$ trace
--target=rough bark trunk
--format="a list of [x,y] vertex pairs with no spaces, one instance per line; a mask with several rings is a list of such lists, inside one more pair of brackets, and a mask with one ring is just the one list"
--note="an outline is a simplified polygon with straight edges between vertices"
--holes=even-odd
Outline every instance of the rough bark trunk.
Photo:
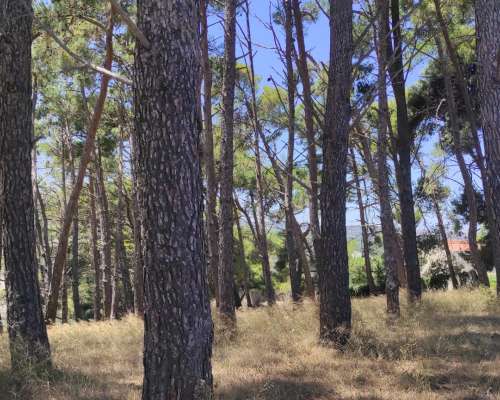
[[[66,175],[66,140],[65,136],[64,131],[61,131],[61,175],[62,201],[61,226],[63,225],[67,206],[67,198]],[[66,261],[65,264],[62,279],[61,304],[61,321],[63,324],[68,322],[68,301],[67,280],[68,266]]]
[[312,97],[311,84],[307,60],[308,58],[305,43],[302,16],[302,12],[300,6],[300,0],[287,0],[292,2],[293,13],[295,24],[296,36],[298,48],[297,66],[303,89],[304,119],[306,131],[308,164],[310,183],[309,217],[313,242],[313,246],[316,258],[320,248],[320,232],[318,194],[318,189],[319,185],[318,178],[317,158],[314,122],[314,106]]
[[396,103],[398,136],[396,141],[397,145],[399,172],[398,192],[399,196],[401,213],[401,224],[403,240],[403,253],[405,262],[407,283],[407,291],[410,302],[419,301],[422,292],[416,240],[416,226],[412,188],[411,165],[411,149],[413,141],[408,119],[408,113],[406,100],[401,28],[399,9],[399,0],[391,0],[391,14],[393,46],[388,39],[388,59],[390,60],[389,71]]
[[330,0],[330,58],[328,90],[326,108],[325,131],[323,137],[323,163],[324,167],[321,188],[321,253],[319,273],[320,299],[320,340],[339,346],[345,345],[349,337],[351,328],[351,305],[349,293],[349,279],[346,228],[346,181],[349,127],[351,111],[350,98],[352,76],[352,0]]
[[95,181],[94,167],[91,167],[89,174],[88,193],[89,197],[90,231],[91,255],[90,253],[92,269],[94,270],[94,289],[93,304],[94,318],[97,322],[102,319],[102,280],[99,255],[98,242],[98,223],[96,210]]
[[[71,266],[72,288],[72,295],[74,310],[74,319],[77,321],[83,318],[81,309],[79,289],[80,276],[79,257],[79,210],[78,205],[76,205],[72,225],[73,229],[72,236],[72,253]],[[76,183],[76,174],[74,160],[73,147],[70,150],[70,171],[73,188]]]
[[97,201],[99,213],[100,232],[101,252],[101,276],[103,280],[104,296],[104,314],[105,318],[113,318],[114,294],[114,279],[112,258],[111,237],[111,229],[110,222],[109,207],[105,185],[104,172],[102,166],[102,161],[99,147],[95,156],[96,168],[96,187]]
[[211,348],[213,335],[209,301],[203,233],[203,187],[201,167],[201,118],[199,114],[198,89],[200,74],[200,61],[198,27],[199,2],[195,0],[176,1],[143,0],[138,3],[138,26],[151,43],[151,51],[136,44],[134,93],[138,170],[141,186],[141,212],[144,230],[145,300],[144,381],[142,396],[143,400],[212,400]]
[[212,294],[215,297],[217,305],[219,303],[218,292],[219,242],[218,244],[217,213],[216,207],[217,197],[217,188],[215,167],[214,144],[212,121],[212,71],[209,57],[208,42],[207,0],[200,0],[201,24],[201,49],[203,81],[203,107],[204,129],[204,163],[206,178],[206,188],[207,192],[206,207],[208,246],[209,284]]
[[[500,239],[500,115],[499,111],[500,107],[500,32],[498,28],[500,24],[500,3],[495,0],[475,0],[476,13],[477,43],[479,87],[479,100],[481,111],[481,123],[485,144],[486,167],[487,183],[490,189],[488,195],[492,209],[492,219],[491,228],[497,239]],[[496,257],[496,268],[497,282],[500,282],[500,257]],[[500,285],[497,285],[497,295],[500,295]]]
[[373,276],[371,264],[369,245],[369,237],[366,218],[365,211],[360,183],[358,169],[354,151],[351,147],[351,156],[353,169],[354,179],[355,181],[358,206],[360,217],[360,222],[362,230],[362,239],[363,253],[365,265],[365,271],[368,285],[370,293],[375,293],[376,287]]
[[124,218],[123,211],[125,207],[125,204],[123,192],[123,139],[119,138],[119,149],[118,169],[117,182],[118,200],[116,213],[115,258],[117,266],[117,270],[121,276],[121,281],[123,289],[123,301],[126,313],[134,313],[134,296],[127,262],[126,251],[124,243],[123,230],[123,222]]
[[[86,140],[80,160],[76,183],[72,191],[59,237],[57,250],[53,266],[53,274],[51,284],[51,289],[46,311],[46,320],[50,322],[55,322],[59,295],[59,291],[66,261],[69,233],[75,208],[77,205],[86,172],[87,166],[92,156],[97,130],[104,107],[110,77],[107,75],[102,75],[100,83],[100,90],[89,125]],[[113,51],[113,14],[111,10],[106,35],[106,53],[103,68],[110,70],[112,65]]]
[[46,328],[43,318],[39,285],[37,277],[37,266],[35,250],[34,213],[33,191],[31,171],[32,129],[32,92],[31,69],[32,16],[26,9],[31,6],[31,2],[5,2],[0,9],[0,18],[2,22],[2,34],[0,38],[0,115],[0,219],[3,225],[3,249],[6,274],[7,312],[7,321],[10,344],[12,368],[16,371],[33,364],[50,364],[50,351]]
[[[288,133],[287,154],[285,200],[286,232],[286,245],[287,249],[292,300],[296,302],[300,301],[302,297],[301,278],[299,267],[299,259],[297,253],[293,224],[292,220],[294,211],[293,200],[293,178],[294,160],[295,138],[295,101],[296,83],[294,75],[293,64],[292,58],[294,49],[293,44],[293,12],[290,0],[283,0],[283,7],[285,11],[285,25],[284,23],[286,37],[285,56],[287,85],[288,113]],[[317,206],[316,208],[316,217],[317,215]]]
[[219,254],[220,258],[218,282],[219,290],[219,314],[230,329],[234,328],[236,317],[235,313],[233,283],[234,268],[233,261],[233,180],[234,150],[233,146],[234,126],[234,99],[236,72],[235,48],[236,36],[236,0],[227,0],[225,3],[223,80],[222,95],[222,135],[220,165],[220,248]]
[[489,281],[486,269],[482,261],[477,242],[478,211],[476,197],[471,173],[468,168],[463,154],[460,129],[458,123],[458,113],[451,80],[449,76],[448,63],[448,59],[443,49],[439,38],[435,38],[438,50],[440,62],[444,77],[448,116],[448,122],[452,137],[452,148],[460,170],[464,184],[464,190],[466,195],[469,211],[469,218],[468,239],[471,255],[472,263],[477,272],[480,283],[489,287]]

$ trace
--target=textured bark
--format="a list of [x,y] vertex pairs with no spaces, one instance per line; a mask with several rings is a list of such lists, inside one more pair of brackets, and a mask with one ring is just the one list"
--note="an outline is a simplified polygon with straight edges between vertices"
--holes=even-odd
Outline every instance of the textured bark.
[[88,193],[89,197],[90,236],[91,250],[91,264],[94,271],[94,287],[93,304],[94,318],[97,322],[102,319],[102,280],[98,244],[98,223],[96,210],[95,191],[95,178],[93,170],[95,168],[91,168],[89,175]]
[[[302,295],[301,282],[301,277],[299,269],[299,260],[296,247],[292,217],[294,212],[293,199],[293,179],[295,136],[295,101],[296,83],[294,75],[293,64],[292,58],[294,49],[293,44],[293,12],[290,0],[283,0],[283,8],[285,11],[285,22],[284,24],[286,37],[285,56],[287,85],[288,115],[288,134],[287,153],[286,176],[286,186],[284,195],[285,199],[286,229],[286,245],[287,249],[292,300],[296,302],[301,300]],[[317,215],[317,206],[316,208],[316,217]]]
[[380,218],[383,235],[384,257],[384,263],[386,275],[386,284],[387,312],[389,316],[398,316],[400,313],[399,300],[399,283],[397,273],[397,262],[395,255],[394,247],[396,243],[391,236],[393,232],[393,217],[390,202],[389,173],[387,164],[388,132],[387,128],[390,121],[387,96],[387,39],[389,32],[388,16],[389,14],[389,4],[387,0],[377,0],[378,18],[378,28],[375,35],[375,44],[377,49],[378,67],[377,85],[378,97],[378,123],[377,156],[378,175],[377,177],[378,193],[380,200]]
[[325,131],[323,137],[323,162],[324,168],[321,187],[321,253],[319,273],[320,303],[320,340],[339,346],[344,345],[349,337],[351,328],[351,305],[349,293],[349,279],[346,228],[346,181],[349,127],[349,122],[351,113],[350,98],[352,75],[352,54],[353,50],[352,35],[352,0],[330,0],[330,58],[328,90],[326,108]]
[[480,283],[489,287],[489,281],[485,266],[482,261],[477,242],[478,208],[476,198],[472,176],[464,157],[461,139],[460,128],[458,124],[458,111],[453,91],[452,83],[449,74],[447,56],[442,48],[439,38],[436,38],[436,42],[444,78],[448,115],[448,122],[452,137],[452,148],[460,170],[464,184],[464,190],[466,195],[469,211],[469,218],[468,239],[473,267],[476,269]]
[[233,218],[232,214],[233,206],[233,180],[234,150],[233,146],[234,126],[234,99],[236,72],[235,57],[236,25],[236,0],[227,0],[225,3],[223,80],[222,95],[222,135],[220,165],[220,249],[219,255],[220,259],[218,280],[219,292],[219,312],[222,318],[229,328],[233,328],[236,319],[234,302],[233,283],[234,268],[233,261]]
[[147,400],[212,400],[211,348],[213,335],[209,301],[203,233],[203,188],[201,166],[201,118],[199,114],[198,89],[200,79],[198,22],[199,2],[195,0],[140,0],[138,4],[138,26],[151,43],[151,50],[136,46],[134,93],[138,171],[141,187],[141,209],[144,233],[143,239],[145,271],[145,302],[144,381],[142,399]]
[[369,244],[369,237],[366,218],[365,214],[365,210],[360,183],[358,169],[354,151],[351,147],[351,156],[353,169],[353,173],[356,187],[356,192],[360,217],[360,222],[362,230],[362,239],[363,253],[365,265],[365,271],[368,285],[370,293],[375,293],[376,289],[372,271],[370,255]]
[[[479,99],[481,110],[481,124],[484,137],[487,174],[487,182],[490,189],[487,195],[490,199],[491,209],[491,228],[496,235],[497,241],[500,237],[500,111],[500,32],[498,28],[500,24],[500,3],[495,0],[475,0],[476,11],[477,43],[479,86]],[[495,267],[496,265],[497,282],[500,281],[500,257],[496,257]],[[497,295],[500,295],[500,285],[497,285]]]
[[[66,174],[66,139],[65,135],[63,131],[61,131],[60,143],[61,147],[61,188],[62,192],[61,225],[63,224],[67,207],[67,197]],[[68,275],[67,277],[68,270],[68,266],[66,261],[65,264],[62,279],[61,302],[61,321],[63,324],[68,322],[68,297],[67,285]]]
[[[80,302],[79,287],[80,276],[79,257],[79,219],[78,204],[75,208],[72,225],[73,229],[72,236],[72,251],[71,266],[72,288],[72,295],[74,310],[74,319],[77,321],[83,318]],[[75,169],[73,149],[71,147],[70,152],[70,171],[73,187],[76,183],[76,173]]]
[[31,68],[32,14],[27,12],[25,3],[8,1],[3,3],[0,9],[0,19],[2,23],[2,33],[0,37],[0,202],[0,220],[3,225],[3,250],[6,275],[7,321],[10,344],[12,368],[16,371],[27,365],[42,363],[46,365],[50,363],[50,351],[46,328],[43,318],[37,271],[35,236],[33,191],[31,170],[32,132],[32,91]]
[[99,215],[101,251],[101,276],[103,280],[104,296],[104,314],[105,318],[113,318],[113,306],[115,305],[113,301],[114,295],[114,279],[112,257],[110,216],[109,213],[109,204],[108,202],[101,156],[99,148],[95,157],[96,165],[96,190]]
[[[46,321],[55,322],[60,288],[66,260],[69,235],[74,212],[77,205],[87,167],[92,155],[96,135],[100,120],[104,107],[110,77],[103,74],[100,83],[100,91],[94,107],[94,111],[89,123],[86,140],[80,160],[76,182],[72,190],[61,230],[59,236],[58,245],[53,266],[53,274],[51,284],[51,289],[46,311]],[[112,41],[113,43],[113,13],[111,12],[108,26],[106,34],[106,53],[103,67],[109,70],[112,64],[113,52]]]
[[206,208],[208,246],[209,284],[212,294],[219,304],[218,293],[219,242],[218,244],[217,213],[216,207],[217,197],[217,188],[215,167],[214,144],[212,121],[212,72],[209,58],[208,43],[208,27],[207,14],[208,0],[200,0],[201,46],[202,67],[203,79],[203,106],[204,128],[204,163],[206,178]]
[[115,258],[117,266],[117,271],[120,275],[123,289],[123,304],[127,313],[134,313],[134,296],[127,262],[126,251],[124,243],[123,230],[123,224],[124,216],[123,211],[125,207],[125,204],[123,192],[123,141],[120,137],[119,144],[119,152],[118,167],[117,182],[118,200],[116,212],[115,254]]
[[133,193],[132,192],[133,227],[134,249],[134,306],[136,313],[140,316],[144,316],[144,263],[142,251],[142,232],[143,226],[140,208],[139,205],[139,195],[140,185],[138,181],[136,149],[136,142],[135,131],[130,136],[131,152],[132,156],[131,161],[132,187]]
[[308,59],[305,44],[302,16],[300,5],[300,0],[287,0],[292,2],[293,13],[295,24],[296,36],[298,48],[297,66],[303,89],[304,118],[307,143],[307,154],[310,183],[309,216],[314,250],[316,257],[319,252],[320,244],[320,233],[318,191],[319,184],[318,179],[317,156],[315,141],[314,118],[314,105],[312,97],[311,84],[307,59]]
[[413,140],[409,124],[405,88],[404,66],[403,61],[401,25],[399,11],[399,0],[391,0],[391,12],[393,45],[388,40],[388,59],[392,61],[389,66],[389,72],[396,103],[397,121],[397,147],[399,172],[398,186],[401,214],[401,222],[403,241],[403,253],[405,262],[407,283],[407,291],[410,302],[420,300],[422,292],[416,240],[416,226],[412,188],[411,167],[411,149]]

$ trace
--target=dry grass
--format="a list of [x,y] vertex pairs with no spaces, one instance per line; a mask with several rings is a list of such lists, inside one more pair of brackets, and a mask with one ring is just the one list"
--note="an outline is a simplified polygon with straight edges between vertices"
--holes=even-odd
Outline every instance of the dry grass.
[[[450,399],[456,400],[477,399],[500,399],[500,309],[491,292],[484,290],[455,292],[427,293],[421,305],[411,313],[405,306],[400,322],[392,323],[385,318],[383,297],[353,300],[354,324],[353,338],[346,351],[341,352],[319,346],[317,342],[317,309],[312,303],[297,307],[290,304],[280,304],[272,309],[244,310],[238,314],[238,338],[230,343],[218,333],[214,353],[214,370],[217,398],[227,400],[242,400],[357,399],[361,400]],[[49,331],[57,373],[46,380],[40,379],[25,383],[36,399],[107,400],[139,399],[142,376],[141,354],[142,322],[133,317],[119,322],[84,323],[53,327]],[[0,400],[22,398],[13,392],[8,373],[7,341],[5,335],[0,340]]]

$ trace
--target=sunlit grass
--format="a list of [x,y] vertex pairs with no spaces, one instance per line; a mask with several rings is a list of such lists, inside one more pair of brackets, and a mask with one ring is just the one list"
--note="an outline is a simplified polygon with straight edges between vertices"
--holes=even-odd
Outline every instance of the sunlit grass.
[[[319,346],[317,339],[318,328],[317,307],[309,302],[299,307],[285,301],[272,309],[264,307],[254,310],[244,309],[238,313],[238,337],[232,342],[227,341],[216,331],[213,365],[217,398],[231,400],[283,400],[316,399],[320,400],[439,399],[500,399],[500,308],[491,290],[483,290],[426,293],[421,304],[410,310],[403,301],[402,319],[397,322],[387,321],[384,311],[385,300],[384,296],[353,300],[353,336],[345,352]],[[34,399],[109,400],[140,399],[142,376],[142,321],[133,316],[118,322],[84,323],[52,327],[49,331],[56,370],[49,379],[35,379],[24,382],[25,390],[34,394]],[[0,399],[17,399],[8,375],[8,344],[5,334],[0,340]]]

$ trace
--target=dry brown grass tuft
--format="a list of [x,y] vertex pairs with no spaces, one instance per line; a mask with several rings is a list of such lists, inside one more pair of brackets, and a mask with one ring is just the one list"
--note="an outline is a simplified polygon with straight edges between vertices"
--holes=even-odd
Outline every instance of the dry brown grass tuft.
[[[216,330],[216,343],[214,351],[214,372],[217,398],[227,400],[298,400],[302,399],[337,400],[484,399],[500,399],[500,309],[492,293],[486,290],[426,293],[423,301],[414,311],[403,305],[402,319],[396,322],[386,321],[384,296],[353,301],[354,325],[352,339],[344,353],[317,344],[317,308],[309,303],[299,306],[283,302],[272,309],[243,310],[238,313],[238,336],[231,342]],[[52,327],[50,333],[56,372],[48,379],[28,379],[24,384],[25,391],[33,393],[36,400],[115,400],[140,399],[142,372],[141,344],[142,340],[142,321],[131,317],[118,322],[84,323]],[[0,340],[0,399],[18,399],[8,374],[8,342],[5,334]]]

